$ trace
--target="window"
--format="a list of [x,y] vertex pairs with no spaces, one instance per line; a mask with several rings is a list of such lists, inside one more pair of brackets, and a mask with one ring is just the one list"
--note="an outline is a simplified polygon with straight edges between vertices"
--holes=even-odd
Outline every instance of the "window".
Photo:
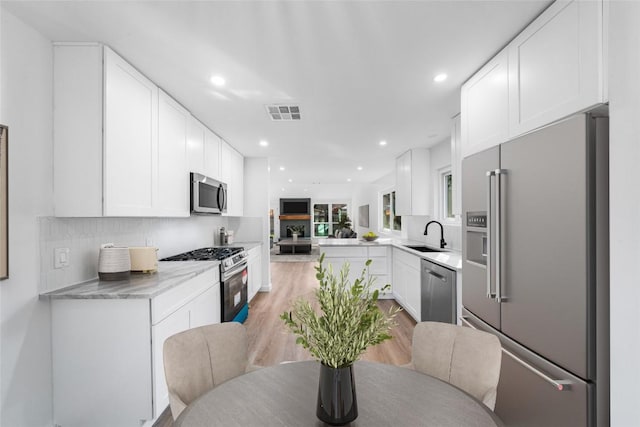
[[382,229],[386,231],[401,231],[401,216],[396,216],[395,211],[395,191],[391,190],[382,194]]
[[313,207],[314,217],[313,215],[314,236],[319,237],[326,237],[333,234],[338,228],[338,224],[347,220],[348,218],[348,208],[347,204],[339,203],[326,203],[322,204],[314,204]]
[[455,219],[453,212],[453,180],[451,171],[447,170],[441,174],[440,187],[440,203],[442,215],[443,219]]

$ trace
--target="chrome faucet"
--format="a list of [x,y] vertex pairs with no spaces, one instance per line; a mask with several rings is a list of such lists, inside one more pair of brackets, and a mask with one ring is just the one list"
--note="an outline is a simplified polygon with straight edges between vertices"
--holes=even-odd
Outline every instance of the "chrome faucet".
[[441,235],[440,244],[440,248],[444,248],[445,247],[447,243],[445,241],[443,236],[444,232],[443,231],[443,227],[441,223],[437,221],[433,220],[427,223],[425,228],[424,235],[427,235],[428,233],[428,228],[430,224],[435,223],[439,225],[440,227]]

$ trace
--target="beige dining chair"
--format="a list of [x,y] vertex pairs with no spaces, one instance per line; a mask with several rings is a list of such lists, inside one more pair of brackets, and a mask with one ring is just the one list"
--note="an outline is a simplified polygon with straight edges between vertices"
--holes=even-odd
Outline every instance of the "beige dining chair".
[[501,344],[497,337],[489,333],[451,324],[435,322],[421,322],[416,325],[413,333],[412,354],[412,360],[408,367],[432,376],[456,386],[483,402],[486,406],[493,410],[495,405],[501,365]]
[[246,329],[242,324],[235,322],[229,322],[194,328],[171,336],[164,342],[163,349],[164,371],[169,394],[170,404],[172,415],[175,420],[188,405],[201,395],[228,380],[242,374],[260,368],[248,363],[248,343]]

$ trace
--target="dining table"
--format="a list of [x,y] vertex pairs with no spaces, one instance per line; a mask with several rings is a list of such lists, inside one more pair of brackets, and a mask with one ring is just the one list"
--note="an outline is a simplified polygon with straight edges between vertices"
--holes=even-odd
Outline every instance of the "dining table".
[[[316,416],[320,363],[316,361],[303,361],[286,363],[259,369],[234,378],[207,392],[192,402],[180,415],[174,423],[174,427],[251,426],[325,426]],[[358,417],[348,425],[373,427],[380,426],[495,427],[504,426],[499,418],[481,402],[459,388],[436,378],[414,370],[387,364],[359,361],[353,365],[358,413]]]

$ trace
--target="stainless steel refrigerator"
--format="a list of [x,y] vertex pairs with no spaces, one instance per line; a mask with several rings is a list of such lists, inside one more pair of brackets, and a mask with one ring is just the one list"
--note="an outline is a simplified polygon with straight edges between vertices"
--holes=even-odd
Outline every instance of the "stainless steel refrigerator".
[[577,115],[464,159],[462,167],[463,248],[462,285],[463,321],[466,325],[497,334],[503,345],[502,367],[495,412],[509,426],[608,426],[609,420],[608,255],[608,119],[594,113]]

